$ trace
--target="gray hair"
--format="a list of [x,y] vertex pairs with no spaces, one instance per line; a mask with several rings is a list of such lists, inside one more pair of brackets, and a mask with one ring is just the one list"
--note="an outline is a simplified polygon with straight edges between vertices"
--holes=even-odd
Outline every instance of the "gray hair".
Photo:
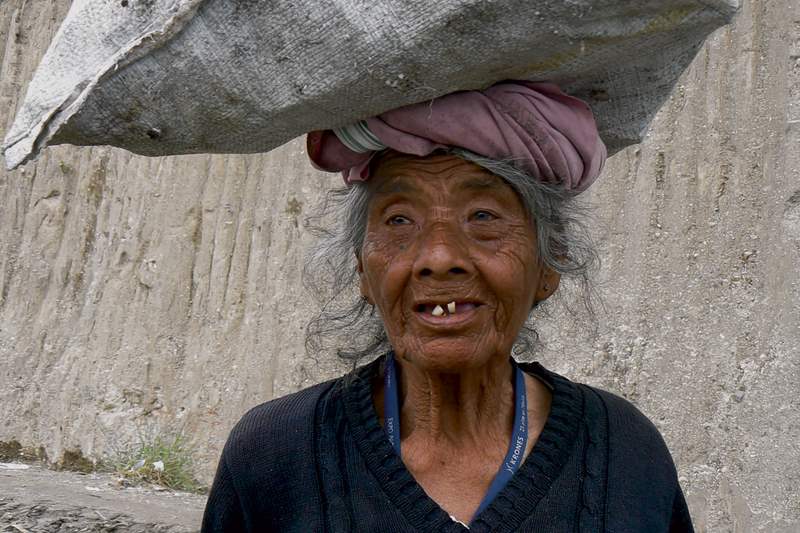
[[[356,259],[365,239],[370,191],[364,183],[357,183],[349,187],[331,190],[326,196],[319,214],[309,220],[309,228],[319,238],[306,260],[303,277],[307,290],[320,299],[321,310],[306,327],[306,350],[310,355],[332,351],[355,364],[366,357],[383,353],[391,349],[381,318],[376,309],[359,295]],[[594,294],[589,282],[599,265],[599,258],[588,230],[589,213],[585,205],[577,200],[575,193],[556,185],[539,182],[517,168],[512,161],[497,161],[454,147],[450,152],[487,170],[506,181],[516,192],[535,223],[539,260],[563,276],[559,292],[576,290],[578,298],[584,309],[592,318]],[[533,313],[548,312],[536,306],[521,329],[513,350],[515,355],[531,352],[539,340],[533,325]]]

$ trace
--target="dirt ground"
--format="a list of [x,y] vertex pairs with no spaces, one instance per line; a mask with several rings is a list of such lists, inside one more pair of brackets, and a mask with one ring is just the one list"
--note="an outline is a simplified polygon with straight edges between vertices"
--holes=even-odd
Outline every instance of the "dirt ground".
[[40,466],[17,463],[0,463],[0,533],[74,532],[135,532],[182,533],[199,531],[206,496],[175,492],[149,487],[122,487],[116,477],[109,474],[85,474],[50,470]]

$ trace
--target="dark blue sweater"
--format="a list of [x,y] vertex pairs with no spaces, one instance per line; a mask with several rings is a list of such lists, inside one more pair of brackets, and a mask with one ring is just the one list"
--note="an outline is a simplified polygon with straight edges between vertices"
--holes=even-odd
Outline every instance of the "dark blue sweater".
[[[381,427],[372,403],[371,380],[383,368],[381,359],[339,379],[254,407],[232,430],[221,457],[203,521],[203,532],[454,532],[467,531],[426,495],[394,452]],[[669,452],[655,426],[630,403],[612,394],[572,382],[535,364],[521,364],[523,370],[544,380],[553,390],[551,411],[541,435],[522,467],[488,508],[472,523],[472,532],[639,532],[646,533],[694,531]]]

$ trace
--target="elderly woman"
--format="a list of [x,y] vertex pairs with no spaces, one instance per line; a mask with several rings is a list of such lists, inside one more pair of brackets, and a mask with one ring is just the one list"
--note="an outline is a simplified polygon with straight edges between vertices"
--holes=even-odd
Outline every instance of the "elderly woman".
[[574,233],[573,198],[600,174],[606,155],[588,106],[547,83],[507,82],[482,91],[458,92],[433,101],[398,109],[342,129],[308,134],[309,155],[318,168],[343,171],[349,189],[339,197],[340,223],[321,247],[335,265],[350,262],[353,275],[334,277],[332,283],[357,282],[362,300],[348,313],[322,313],[345,329],[377,316],[380,326],[361,351],[381,356],[343,377],[261,405],[248,412],[232,431],[221,458],[204,517],[203,531],[366,532],[444,531],[637,532],[692,531],[691,522],[670,456],[656,428],[630,404],[615,395],[573,382],[536,364],[518,363],[511,357],[529,329],[533,310],[557,290],[561,276],[584,279],[593,253]]

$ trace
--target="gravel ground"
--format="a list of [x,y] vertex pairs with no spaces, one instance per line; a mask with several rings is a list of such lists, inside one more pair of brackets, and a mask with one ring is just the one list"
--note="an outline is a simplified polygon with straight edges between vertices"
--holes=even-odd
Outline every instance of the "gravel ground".
[[0,463],[0,533],[66,532],[133,532],[184,533],[198,531],[206,496],[161,490],[151,487],[122,487],[116,477],[108,474],[84,474],[50,470],[40,466],[15,463]]

